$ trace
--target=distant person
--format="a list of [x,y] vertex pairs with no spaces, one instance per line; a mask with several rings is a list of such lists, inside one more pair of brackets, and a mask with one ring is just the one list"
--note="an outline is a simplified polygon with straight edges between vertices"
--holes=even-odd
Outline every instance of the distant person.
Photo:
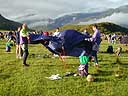
[[11,44],[12,43],[8,42],[6,44],[6,52],[11,52]]
[[59,28],[56,28],[56,30],[53,34],[53,36],[57,36],[59,33]]
[[118,38],[119,43],[121,44],[122,38],[124,36],[120,35]]
[[27,26],[28,25],[24,24],[23,23],[22,28],[20,32],[20,41],[21,47],[23,51],[23,58],[22,56],[23,60],[23,64],[26,66],[29,66],[26,62],[29,52],[28,51],[28,44],[29,36],[27,35],[29,35],[27,30]]
[[49,36],[49,32],[43,32],[43,35],[48,36]]
[[108,42],[110,45],[111,41],[111,34],[108,34],[107,37]]
[[1,31],[0,34],[0,40],[4,39],[4,35]]
[[16,37],[15,39],[13,32],[9,32],[8,35],[8,42],[11,42],[14,46],[15,44]]
[[19,27],[17,31],[15,32],[16,42],[16,58],[20,58],[21,59],[22,58],[21,54],[22,56],[21,51],[20,38],[20,32],[21,28]]
[[113,44],[116,44],[116,34],[113,34],[111,38]]

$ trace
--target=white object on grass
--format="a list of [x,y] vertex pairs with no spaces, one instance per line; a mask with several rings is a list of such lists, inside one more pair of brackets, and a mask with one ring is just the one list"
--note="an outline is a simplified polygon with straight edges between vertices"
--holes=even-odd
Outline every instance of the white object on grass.
[[58,75],[60,74],[55,74],[57,75],[52,75],[49,77],[45,77],[51,80],[56,80],[61,79],[63,78]]

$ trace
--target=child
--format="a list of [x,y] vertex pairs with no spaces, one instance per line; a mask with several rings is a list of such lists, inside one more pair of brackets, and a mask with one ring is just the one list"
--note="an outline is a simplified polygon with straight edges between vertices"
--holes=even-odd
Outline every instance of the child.
[[10,42],[7,42],[6,45],[6,52],[11,52],[11,46]]
[[80,62],[80,66],[78,67],[79,75],[82,76],[88,76],[88,66],[89,56],[85,55],[84,56],[85,50],[84,53],[83,52],[81,56],[79,56]]

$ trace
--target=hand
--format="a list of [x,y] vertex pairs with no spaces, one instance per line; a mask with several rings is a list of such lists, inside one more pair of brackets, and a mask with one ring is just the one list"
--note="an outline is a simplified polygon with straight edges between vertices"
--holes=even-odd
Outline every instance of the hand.
[[30,37],[28,35],[27,39],[30,40]]
[[27,40],[28,38],[28,43],[30,43],[30,37],[28,35]]
[[92,38],[86,38],[83,40],[88,41],[92,41],[90,39]]
[[91,43],[93,40],[93,38],[90,38]]

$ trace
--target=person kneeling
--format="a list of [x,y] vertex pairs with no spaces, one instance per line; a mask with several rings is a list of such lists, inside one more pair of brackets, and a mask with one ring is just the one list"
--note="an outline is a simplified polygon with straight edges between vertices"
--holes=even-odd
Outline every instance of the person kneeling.
[[80,66],[78,67],[79,75],[82,76],[88,76],[88,64],[89,56],[79,56],[80,62]]

